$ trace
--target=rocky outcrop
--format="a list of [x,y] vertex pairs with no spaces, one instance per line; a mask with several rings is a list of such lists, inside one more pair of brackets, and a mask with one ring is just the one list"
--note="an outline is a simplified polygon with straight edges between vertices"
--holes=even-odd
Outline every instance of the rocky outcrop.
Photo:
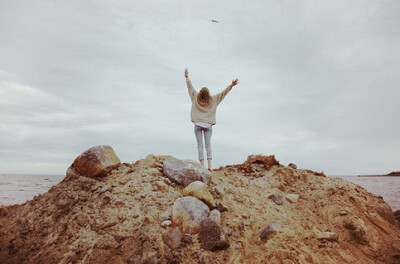
[[76,170],[83,175],[89,177],[94,177],[103,176],[110,172],[111,170],[116,168],[121,163],[119,158],[116,155],[112,147],[110,146],[97,146],[89,149],[84,152],[74,160],[73,165]]
[[324,263],[331,264],[342,263],[391,264],[400,263],[400,230],[398,226],[399,213],[393,214],[381,197],[373,195],[362,188],[338,178],[323,177],[322,173],[282,166],[271,156],[251,156],[242,164],[223,167],[211,172],[212,180],[202,186],[212,197],[215,208],[212,212],[207,204],[194,196],[194,192],[185,193],[185,187],[167,177],[170,157],[150,155],[144,159],[131,163],[123,163],[105,173],[105,177],[85,177],[74,165],[70,167],[64,180],[46,192],[21,205],[0,207],[0,263],[181,263],[185,264],[198,263]]
[[174,158],[171,158],[163,162],[163,171],[164,175],[168,177],[171,180],[179,184],[186,186],[195,181],[200,181],[207,185],[211,179],[211,173],[206,169],[198,163],[190,160],[182,160]]

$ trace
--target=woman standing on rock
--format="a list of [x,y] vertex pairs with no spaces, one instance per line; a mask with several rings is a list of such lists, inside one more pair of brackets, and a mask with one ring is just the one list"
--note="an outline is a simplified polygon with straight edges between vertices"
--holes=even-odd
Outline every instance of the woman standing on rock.
[[211,146],[212,126],[216,124],[216,111],[217,107],[234,86],[238,84],[238,79],[234,79],[230,85],[220,93],[215,95],[211,96],[209,91],[205,86],[198,92],[194,89],[188,76],[188,71],[186,68],[185,74],[189,95],[191,99],[192,103],[191,112],[191,120],[194,124],[194,130],[198,148],[198,157],[200,162],[204,167],[203,138],[204,135],[205,146],[207,154],[208,168],[210,171],[211,167],[212,155]]

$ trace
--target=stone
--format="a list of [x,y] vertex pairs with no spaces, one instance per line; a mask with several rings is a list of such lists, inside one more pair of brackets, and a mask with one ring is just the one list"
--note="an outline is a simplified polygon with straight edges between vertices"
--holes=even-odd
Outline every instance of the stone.
[[148,155],[145,159],[141,160],[140,164],[142,167],[155,168],[158,161],[158,159],[155,155],[149,154],[151,155]]
[[299,198],[299,194],[291,193],[286,195],[286,199],[291,203],[295,203],[297,202]]
[[339,215],[344,216],[348,214],[347,210],[340,210]]
[[191,196],[195,197],[204,202],[211,208],[215,207],[214,206],[214,201],[212,196],[207,187],[203,182],[199,181],[195,181],[191,183],[183,190],[183,196]]
[[170,248],[174,250],[174,249],[178,249],[180,247],[182,238],[182,234],[179,228],[177,227],[176,227],[166,231],[166,232],[162,234],[162,238],[165,244]]
[[221,225],[221,215],[220,211],[219,211],[215,209],[211,211],[208,218],[213,221],[217,223],[219,225]]
[[84,152],[74,160],[73,165],[79,173],[85,176],[90,177],[99,177],[104,176],[114,169],[118,167],[121,162],[119,158],[116,155],[112,147],[110,146],[96,146],[89,149]]
[[214,189],[218,196],[219,195],[221,197],[223,197],[225,195],[225,191],[223,187],[221,186],[215,186]]
[[173,223],[169,220],[165,220],[161,223],[161,227],[165,228],[171,225]]
[[293,169],[297,169],[297,165],[292,163],[289,163],[288,166],[289,167]]
[[223,212],[228,211],[228,208],[221,203],[218,203],[215,208],[222,213]]
[[282,205],[283,204],[282,197],[280,195],[276,194],[273,194],[267,197],[270,199],[272,199],[273,202],[278,205]]
[[174,158],[171,158],[163,162],[163,171],[164,175],[173,181],[181,185],[186,186],[195,181],[200,181],[206,184],[210,183],[211,177],[211,172],[206,169],[198,163],[194,161],[190,160],[182,160]]
[[165,211],[159,215],[159,221],[161,222],[167,220],[169,220],[171,217],[171,211],[169,210],[167,210]]
[[261,240],[266,241],[272,237],[272,236],[281,231],[281,230],[286,227],[280,222],[278,221],[273,221],[261,232],[260,236]]
[[146,170],[143,172],[150,176],[154,177],[161,176],[162,174],[158,169],[154,168],[150,168]]
[[192,236],[189,234],[184,234],[182,240],[183,243],[187,244],[191,244],[193,243]]
[[208,250],[215,250],[224,249],[228,247],[229,247],[229,243],[224,233],[223,234],[223,229],[214,221],[209,219],[205,219],[200,224],[198,237],[202,248]]
[[324,231],[326,232],[319,232],[316,234],[316,238],[319,240],[324,240],[332,242],[337,242],[338,240],[338,235],[336,233],[332,232]]
[[157,189],[157,190],[164,191],[168,190],[168,186],[165,182],[160,180],[161,181],[155,181],[154,183]]
[[210,211],[208,206],[203,202],[196,198],[191,196],[186,196],[188,197],[179,198],[174,202],[172,210],[172,223],[177,226],[179,226],[184,233],[188,233],[193,234],[197,233],[199,226],[202,221],[208,217]]

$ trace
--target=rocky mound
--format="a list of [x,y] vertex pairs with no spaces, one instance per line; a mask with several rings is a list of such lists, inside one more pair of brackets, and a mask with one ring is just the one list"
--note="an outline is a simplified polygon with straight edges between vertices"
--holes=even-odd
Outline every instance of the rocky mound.
[[210,172],[190,161],[179,160],[168,156],[150,156],[132,164],[120,162],[111,147],[102,146],[90,149],[77,158],[68,170],[65,179],[49,191],[21,205],[0,207],[0,263],[213,263],[400,263],[400,228],[390,208],[383,200],[360,187],[338,178],[327,178],[321,173],[299,169],[292,163],[290,167],[281,165],[273,156],[250,156],[243,164],[224,167]]

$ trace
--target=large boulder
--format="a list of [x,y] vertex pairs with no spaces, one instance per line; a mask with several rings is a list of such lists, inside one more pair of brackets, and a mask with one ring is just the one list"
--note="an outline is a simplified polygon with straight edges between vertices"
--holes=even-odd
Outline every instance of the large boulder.
[[119,158],[116,155],[112,147],[110,146],[96,146],[89,149],[84,152],[74,160],[73,165],[74,167],[79,173],[88,177],[95,177],[104,176],[112,170],[116,168],[121,162]]
[[210,211],[207,205],[195,197],[187,196],[188,197],[178,198],[173,205],[172,212],[172,222],[175,226],[179,226],[184,233],[194,234],[198,232],[198,229],[201,222],[208,217]]
[[210,208],[214,208],[214,201],[212,196],[207,187],[203,182],[199,181],[195,181],[186,186],[183,191],[183,196],[192,196],[197,198],[201,200],[207,204]]
[[195,181],[200,181],[206,184],[206,185],[210,182],[211,178],[211,172],[206,169],[198,163],[194,161],[190,160],[182,160],[174,158],[171,158],[163,162],[163,174],[173,181],[179,184],[186,186]]

